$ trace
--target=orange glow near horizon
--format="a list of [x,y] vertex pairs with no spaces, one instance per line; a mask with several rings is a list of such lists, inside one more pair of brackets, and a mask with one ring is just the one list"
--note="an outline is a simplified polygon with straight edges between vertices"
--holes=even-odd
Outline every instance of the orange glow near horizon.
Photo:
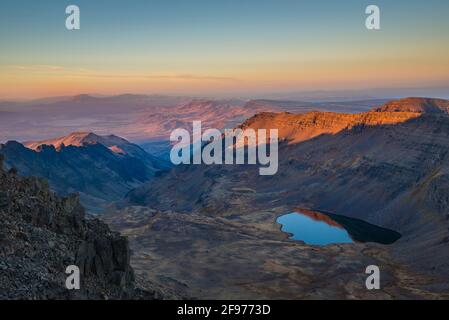
[[64,6],[48,0],[25,4],[7,0],[0,4],[0,36],[3,44],[0,56],[0,99],[20,99],[81,94],[85,93],[111,95],[124,93],[241,96],[289,92],[389,88],[447,87],[449,83],[449,43],[447,39],[449,3],[436,0],[421,2],[379,0],[382,4],[382,29],[374,32],[367,30],[364,23],[366,8],[357,1],[287,1],[279,7],[279,1],[198,1],[187,5],[185,1],[155,3],[130,0],[129,5],[111,2],[108,8],[95,1],[79,0],[83,17],[81,29],[77,31],[67,31],[64,25]]
[[99,71],[80,68],[70,68],[62,66],[38,65],[6,66],[0,67],[0,95],[1,99],[31,98],[81,94],[79,93],[114,94],[128,93],[195,94],[210,94],[256,92],[280,92],[284,91],[360,89],[372,87],[407,87],[433,85],[437,86],[449,83],[449,63],[444,63],[440,60],[434,60],[429,63],[415,61],[408,63],[393,61],[377,62],[357,61],[298,63],[271,65],[261,67],[252,65],[241,67],[238,72],[227,70],[218,70],[213,73],[184,73],[167,72],[149,73],[120,70],[116,72],[108,71]]

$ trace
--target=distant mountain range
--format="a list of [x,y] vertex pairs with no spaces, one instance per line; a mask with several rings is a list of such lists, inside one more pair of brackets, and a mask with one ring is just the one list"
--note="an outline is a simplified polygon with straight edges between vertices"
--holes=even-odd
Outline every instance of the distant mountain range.
[[64,135],[68,132],[85,131],[92,131],[106,136],[112,132],[135,143],[145,144],[164,141],[168,141],[171,131],[180,127],[190,127],[193,120],[202,120],[204,128],[231,128],[239,124],[248,118],[260,112],[305,112],[313,110],[347,112],[353,113],[365,111],[375,106],[379,106],[386,100],[363,100],[347,102],[334,102],[318,103],[293,100],[257,100],[217,99],[161,96],[155,95],[125,95],[105,97],[86,95],[80,95],[72,97],[60,97],[24,102],[9,103],[5,102],[0,104],[0,142],[5,142],[9,140],[24,141],[33,140],[43,140]]
[[0,146],[0,154],[5,155],[5,164],[18,170],[20,175],[44,177],[48,179],[53,190],[63,195],[75,192],[80,193],[82,202],[89,210],[98,211],[105,205],[124,196],[130,190],[151,179],[159,171],[167,168],[168,164],[164,161],[150,155],[138,146],[116,136],[101,136],[87,132],[76,132],[64,137],[50,140],[22,143],[11,141]]

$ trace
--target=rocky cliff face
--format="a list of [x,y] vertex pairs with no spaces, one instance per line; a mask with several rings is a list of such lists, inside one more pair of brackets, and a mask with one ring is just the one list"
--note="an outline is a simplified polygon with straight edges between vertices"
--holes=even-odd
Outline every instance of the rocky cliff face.
[[356,127],[373,126],[390,125],[402,123],[422,115],[417,112],[368,112],[356,114],[350,114],[330,112],[319,112],[315,111],[302,114],[282,113],[262,113],[258,114],[244,122],[240,127],[243,129],[249,128],[256,129],[278,129],[281,141],[286,141],[291,144],[306,141],[323,134],[335,134],[344,130],[349,130]]
[[[76,196],[61,198],[51,192],[46,181],[39,178],[19,178],[15,170],[5,171],[2,166],[3,159],[0,159],[0,299],[86,299],[153,298],[161,296],[156,293],[137,289],[134,280],[134,274],[129,262],[130,254],[127,238],[113,232],[103,223],[95,219],[87,217]],[[77,265],[81,270],[81,289],[70,291],[65,288],[66,277],[65,270],[68,265]]]

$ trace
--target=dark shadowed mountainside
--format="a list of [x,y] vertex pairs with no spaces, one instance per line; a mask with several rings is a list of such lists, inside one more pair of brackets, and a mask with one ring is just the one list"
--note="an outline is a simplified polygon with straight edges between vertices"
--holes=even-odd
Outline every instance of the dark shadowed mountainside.
[[143,149],[117,136],[99,136],[92,133],[82,133],[78,132],[65,137],[45,141],[20,143],[12,141],[0,146],[0,153],[4,155],[7,166],[16,168],[21,175],[43,177],[49,180],[51,188],[60,194],[65,195],[74,192],[80,193],[82,202],[89,210],[98,211],[105,205],[112,201],[120,199],[130,190],[151,179],[158,171],[166,169],[167,163],[146,153]]
[[[2,158],[0,160],[0,299],[153,299],[172,298],[173,296],[146,282],[136,282],[133,270],[130,265],[130,252],[127,239],[112,231],[103,223],[95,219],[87,217],[76,196],[60,198],[50,191],[45,180],[38,178],[22,178],[17,176],[14,170],[7,172],[2,168]],[[81,290],[69,290],[65,287],[66,277],[66,268],[71,265],[79,266],[81,274]]]

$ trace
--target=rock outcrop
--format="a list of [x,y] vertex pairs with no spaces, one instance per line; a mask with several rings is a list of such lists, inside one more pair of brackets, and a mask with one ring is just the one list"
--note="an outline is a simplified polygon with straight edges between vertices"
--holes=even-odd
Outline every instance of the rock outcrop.
[[[16,170],[5,171],[2,166],[3,159],[0,159],[0,299],[109,299],[132,298],[162,298],[157,293],[137,289],[134,280],[134,274],[130,264],[130,252],[127,239],[112,231],[102,222],[96,219],[87,217],[75,194],[61,198],[50,191],[47,181],[40,178],[23,178],[18,176]],[[70,265],[78,266],[81,274],[81,290],[69,290],[65,287],[66,269]]]

